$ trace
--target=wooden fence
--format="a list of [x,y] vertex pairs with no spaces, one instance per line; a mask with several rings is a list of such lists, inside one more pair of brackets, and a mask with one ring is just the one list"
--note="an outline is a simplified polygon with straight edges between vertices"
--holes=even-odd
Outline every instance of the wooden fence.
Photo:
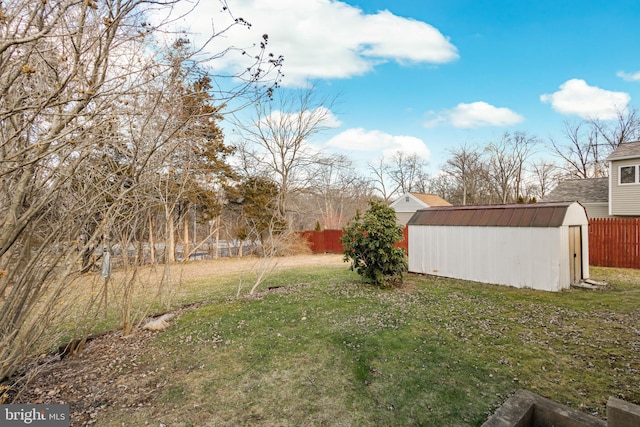
[[[597,266],[615,267],[640,269],[640,218],[596,218],[590,219],[589,232],[589,255],[590,265]],[[309,240],[313,253],[342,253],[343,248],[339,241],[342,234],[342,230],[325,230],[321,231],[305,231],[301,233]],[[397,245],[408,253],[408,226],[403,229],[404,240]]]
[[590,265],[599,266],[629,268],[640,269],[640,218],[595,218],[589,220],[589,260]]
[[320,231],[304,231],[300,233],[304,236],[310,244],[310,247],[314,254],[323,253],[343,253],[343,247],[340,242],[340,238],[342,235],[342,230],[324,230]]
[[[323,230],[321,231],[304,231],[300,233],[307,239],[310,244],[310,247],[314,254],[321,253],[343,253],[343,247],[340,243],[340,238],[342,235],[342,230]],[[408,253],[408,227],[404,227],[403,232],[404,240],[397,245],[399,247],[405,250],[405,253]]]

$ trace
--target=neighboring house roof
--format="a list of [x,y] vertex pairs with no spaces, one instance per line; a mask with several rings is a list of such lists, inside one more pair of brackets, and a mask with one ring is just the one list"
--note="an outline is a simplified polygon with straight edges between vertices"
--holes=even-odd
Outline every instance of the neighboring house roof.
[[582,203],[608,203],[608,178],[589,178],[587,179],[573,179],[562,181],[558,184],[556,188],[544,197],[543,202],[573,201],[578,201]]
[[457,206],[433,207],[417,211],[407,224],[410,225],[457,226],[486,226],[509,227],[558,227],[563,225],[568,208],[575,202],[554,202],[542,203],[469,206]]
[[451,206],[451,204],[437,195],[408,192],[404,194],[389,205],[397,212],[414,212],[419,209],[434,206]]
[[605,159],[606,161],[619,160],[631,158],[640,158],[640,140],[635,142],[630,142],[621,144]]
[[429,206],[452,206],[451,204],[439,196],[431,194],[413,193],[412,191],[411,195],[412,195],[424,203]]

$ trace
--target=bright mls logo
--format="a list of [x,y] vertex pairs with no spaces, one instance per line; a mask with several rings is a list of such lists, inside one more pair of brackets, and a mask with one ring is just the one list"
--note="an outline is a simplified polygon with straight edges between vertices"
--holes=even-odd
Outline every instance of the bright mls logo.
[[0,426],[23,426],[27,425],[32,426],[61,427],[69,427],[70,423],[69,416],[69,405],[64,404],[48,405],[34,405],[23,404],[19,405],[0,405]]

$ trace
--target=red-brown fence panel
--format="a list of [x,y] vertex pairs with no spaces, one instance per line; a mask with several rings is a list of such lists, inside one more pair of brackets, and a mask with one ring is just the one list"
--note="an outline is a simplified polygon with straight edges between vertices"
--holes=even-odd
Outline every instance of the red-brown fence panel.
[[306,239],[312,252],[315,254],[320,253],[324,253],[324,233],[317,231],[302,231],[300,234]]
[[640,218],[592,218],[589,222],[589,255],[590,265],[611,267],[632,268],[640,269]]
[[396,247],[402,248],[408,256],[408,226],[403,227],[403,240],[400,242],[396,244]]
[[[342,235],[342,230],[324,230],[320,231],[302,231],[301,235],[306,238],[310,245],[311,250],[314,254],[325,253],[343,253],[343,247],[340,242],[340,238]],[[406,254],[408,251],[408,227],[404,227],[403,232],[404,240],[398,243],[396,246],[404,249]]]
[[325,253],[343,253],[343,248],[340,242],[340,238],[342,234],[342,230],[323,230],[321,231],[305,231],[301,232],[301,235],[306,238],[310,245],[311,250],[314,254]]
[[343,245],[339,242],[342,235],[342,230],[324,230],[325,248],[325,252],[332,253],[339,253],[339,254],[343,253]]

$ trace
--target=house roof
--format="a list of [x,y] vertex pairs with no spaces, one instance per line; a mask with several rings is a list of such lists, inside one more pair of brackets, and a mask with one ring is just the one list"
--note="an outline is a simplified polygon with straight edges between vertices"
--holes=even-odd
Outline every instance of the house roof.
[[451,204],[439,196],[433,194],[429,194],[415,193],[409,193],[429,206],[451,206]]
[[621,143],[605,160],[607,161],[618,160],[640,157],[640,140],[635,142]]
[[544,197],[543,202],[574,201],[578,201],[582,203],[608,203],[608,178],[590,178],[588,179],[573,179],[561,181],[556,188]]
[[468,206],[431,207],[417,211],[409,221],[407,225],[456,226],[487,226],[510,227],[558,227],[563,225],[568,209],[575,202],[540,202],[542,203]]

